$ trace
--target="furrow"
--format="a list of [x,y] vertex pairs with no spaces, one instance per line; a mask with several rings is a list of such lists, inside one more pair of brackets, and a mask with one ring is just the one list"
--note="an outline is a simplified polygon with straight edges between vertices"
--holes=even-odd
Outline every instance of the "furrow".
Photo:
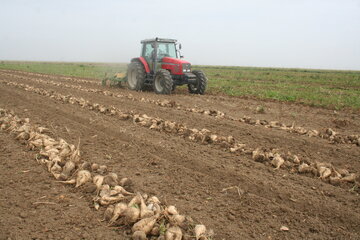
[[318,177],[322,180],[334,185],[342,185],[348,183],[358,185],[359,178],[356,174],[345,169],[337,169],[332,164],[324,162],[313,162],[308,159],[301,159],[296,155],[289,153],[284,153],[277,149],[267,149],[262,147],[250,148],[244,144],[240,143],[232,136],[219,136],[206,129],[200,129],[190,128],[180,123],[169,121],[159,118],[150,117],[145,114],[130,112],[124,112],[119,109],[112,106],[108,107],[96,103],[92,103],[82,98],[78,98],[68,95],[66,96],[55,92],[33,87],[29,85],[6,81],[2,81],[3,84],[16,87],[66,103],[78,105],[84,108],[123,120],[131,121],[140,126],[153,130],[163,132],[180,136],[191,141],[203,144],[213,145],[231,152],[236,153],[250,154],[255,161],[270,165],[276,169],[283,168],[291,172],[296,172],[300,174],[305,174],[309,176]]

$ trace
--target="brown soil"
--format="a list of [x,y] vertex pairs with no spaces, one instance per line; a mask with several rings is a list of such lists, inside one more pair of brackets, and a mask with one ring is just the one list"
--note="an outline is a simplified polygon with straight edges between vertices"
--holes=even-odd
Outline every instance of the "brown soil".
[[[76,143],[80,136],[83,159],[105,164],[122,177],[130,177],[134,183],[134,189],[156,195],[177,207],[181,213],[192,216],[194,220],[214,229],[217,239],[360,239],[360,200],[358,191],[351,190],[354,184],[334,186],[313,177],[291,173],[284,169],[275,170],[270,166],[254,162],[249,155],[233,154],[218,147],[191,142],[178,136],[162,132],[156,132],[138,126],[129,121],[123,121],[85,109],[75,105],[66,104],[17,88],[0,84],[0,107],[13,110],[21,117],[30,117],[31,121],[50,128],[55,136],[64,138],[68,142]],[[0,196],[0,239],[49,239],[81,239],[125,239],[122,229],[106,227],[106,223],[101,222],[103,208],[97,213],[82,193],[54,181],[34,159],[34,153],[13,139],[11,135],[0,132],[1,179]],[[131,110],[164,119],[183,123],[189,127],[206,128],[220,135],[232,135],[241,142],[255,148],[261,146],[278,148],[315,161],[329,162],[337,166],[360,174],[360,147],[344,144],[331,144],[324,139],[301,136],[282,131],[254,126],[159,106],[149,103],[117,98],[39,83],[17,77],[10,77],[1,70],[0,79],[21,83],[79,97],[108,106],[112,105],[125,111]],[[360,134],[359,114],[333,111],[290,104],[231,98],[220,96],[195,96],[182,93],[164,97],[150,92],[137,93],[124,89],[108,89],[113,92],[151,99],[167,99],[185,106],[219,110],[234,117],[250,116],[258,119],[275,120],[289,124],[294,122],[309,129],[332,128],[345,134]],[[42,75],[35,76],[26,72],[6,71],[21,77],[56,81],[70,84],[74,83],[62,77]],[[75,83],[86,87],[104,89],[92,83]],[[265,114],[258,114],[255,110],[260,105],[265,107]],[[281,231],[280,226],[287,226],[290,231]],[[33,204],[37,202],[51,202],[51,204]]]

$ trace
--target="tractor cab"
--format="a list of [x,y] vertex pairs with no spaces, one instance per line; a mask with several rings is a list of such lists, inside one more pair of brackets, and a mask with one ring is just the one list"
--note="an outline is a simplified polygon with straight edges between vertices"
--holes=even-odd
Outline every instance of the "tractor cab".
[[142,45],[142,49],[141,56],[144,57],[149,66],[151,71],[155,72],[157,65],[157,63],[161,63],[164,57],[168,57],[176,59],[178,58],[178,51],[176,47],[176,40],[170,39],[156,39],[148,39],[150,40],[145,40],[141,41]]
[[[169,70],[171,74],[180,75],[184,73],[179,69],[185,65],[186,71],[190,72],[190,63],[186,61],[181,59],[180,52],[181,44],[177,45],[177,40],[171,39],[166,39],[156,38],[154,39],[149,39],[141,41],[142,45],[142,50],[141,55],[146,61],[149,67],[150,71],[154,73],[160,68]],[[180,67],[174,67],[178,65]]]
[[144,89],[144,86],[149,85],[153,87],[156,93],[161,94],[169,94],[175,90],[176,86],[187,84],[190,93],[204,94],[207,83],[207,79],[204,73],[198,70],[192,71],[190,62],[181,59],[180,53],[181,45],[177,44],[177,40],[173,39],[155,38],[153,39],[141,40],[142,47],[141,56],[137,58],[133,58],[128,68],[127,79],[128,85],[130,89],[139,91]]

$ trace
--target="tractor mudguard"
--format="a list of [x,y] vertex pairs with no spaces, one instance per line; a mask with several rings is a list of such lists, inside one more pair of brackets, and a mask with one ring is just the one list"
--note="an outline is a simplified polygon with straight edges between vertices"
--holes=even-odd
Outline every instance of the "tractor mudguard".
[[140,57],[136,58],[133,58],[131,61],[131,62],[136,61],[138,61],[142,63],[145,69],[146,73],[150,73],[150,69],[147,62],[146,61],[144,57]]

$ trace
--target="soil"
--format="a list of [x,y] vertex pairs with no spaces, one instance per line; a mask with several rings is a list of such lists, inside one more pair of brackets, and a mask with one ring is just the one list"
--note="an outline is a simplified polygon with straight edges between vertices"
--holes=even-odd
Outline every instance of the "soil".
[[[154,194],[168,203],[176,206],[182,214],[191,216],[196,222],[201,223],[214,230],[216,239],[360,239],[360,196],[353,184],[332,185],[317,178],[290,172],[285,169],[274,170],[271,166],[253,161],[250,155],[231,153],[215,146],[196,143],[173,134],[153,131],[134,124],[130,121],[124,121],[88,110],[75,105],[67,104],[14,87],[0,84],[0,107],[12,110],[21,117],[29,117],[33,123],[49,128],[54,136],[63,138],[70,143],[77,143],[80,137],[82,158],[92,162],[105,164],[113,171],[132,180],[134,190]],[[265,128],[199,114],[161,107],[151,103],[109,96],[40,83],[36,79],[56,81],[63,84],[74,84],[89,88],[105,89],[118,94],[131,94],[137,98],[169,100],[190,108],[216,109],[234,117],[250,116],[255,119],[274,120],[289,124],[295,121],[297,125],[312,129],[330,128],[348,135],[360,133],[360,113],[330,110],[300,105],[211,95],[197,96],[180,91],[168,96],[157,95],[152,92],[134,92],[126,89],[108,88],[92,83],[74,83],[67,77],[8,70],[0,70],[0,79],[29,85],[79,97],[108,106],[112,105],[125,111],[133,111],[182,123],[191,128],[206,128],[217,134],[225,136],[230,135],[251,147],[278,148],[315,161],[328,162],[339,168],[345,168],[352,172],[360,173],[360,147],[353,144],[332,144],[325,139],[308,137],[274,129]],[[122,228],[111,228],[101,221],[104,209],[95,210],[85,193],[56,182],[34,159],[34,153],[18,142],[10,134],[0,131],[0,182],[0,239],[127,239]],[[256,106],[264,106],[265,113],[256,113]],[[289,231],[279,230],[285,225]]]

